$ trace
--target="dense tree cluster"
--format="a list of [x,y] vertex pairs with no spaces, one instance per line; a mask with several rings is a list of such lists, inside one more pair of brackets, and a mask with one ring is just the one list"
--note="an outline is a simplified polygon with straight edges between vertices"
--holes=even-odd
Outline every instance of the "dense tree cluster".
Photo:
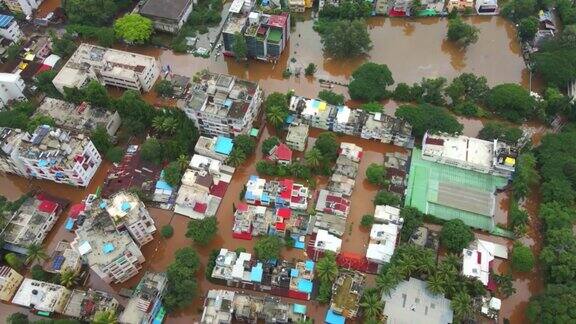
[[256,167],[256,171],[260,174],[265,176],[284,177],[291,177],[306,180],[311,178],[313,174],[311,168],[306,165],[299,163],[293,163],[286,165],[281,164],[277,164],[273,162],[263,160],[257,162]]
[[325,101],[330,104],[335,105],[343,105],[345,100],[344,95],[338,94],[330,90],[321,90],[318,94],[318,98]]
[[367,167],[366,172],[366,179],[371,183],[379,186],[383,186],[387,184],[388,182],[387,178],[386,177],[386,170],[384,166],[385,165],[375,164],[377,163],[372,163]]
[[536,70],[544,79],[549,85],[553,85],[560,88],[564,88],[568,83],[576,79],[576,32],[571,32],[572,29],[566,28],[560,35],[542,45],[539,51],[532,56]]
[[467,248],[474,238],[473,232],[462,220],[458,219],[454,219],[445,223],[442,228],[440,235],[440,241],[442,245],[446,247],[449,251],[457,254],[461,253],[464,248]]
[[319,288],[319,292],[317,297],[317,301],[324,304],[329,302],[331,297],[332,291],[332,285],[338,276],[339,272],[338,266],[336,262],[336,257],[334,253],[327,251],[318,261],[316,265],[315,273],[320,282]]
[[522,131],[520,128],[500,122],[492,121],[488,121],[480,131],[478,137],[482,139],[491,141],[495,139],[506,142],[512,145],[514,145],[519,141],[522,136]]
[[281,247],[282,249],[283,244],[282,240],[277,236],[266,236],[259,238],[254,247],[254,252],[257,258],[261,260],[267,260],[278,259],[280,255]]
[[192,239],[196,244],[203,246],[207,245],[216,235],[218,231],[218,220],[214,217],[206,217],[200,220],[192,220],[188,223],[188,227],[185,236]]
[[268,95],[264,103],[265,111],[266,118],[267,122],[277,129],[282,127],[289,113],[288,106],[288,99],[286,95],[278,92],[274,92]]
[[352,73],[352,80],[349,84],[348,88],[351,99],[360,100],[371,102],[383,99],[389,95],[386,88],[394,83],[391,72],[385,64],[380,64],[369,62],[362,65]]
[[460,45],[464,47],[477,42],[478,38],[479,29],[476,27],[466,23],[460,17],[455,17],[449,20],[448,25],[447,37],[449,41],[455,42]]
[[426,131],[433,133],[439,133],[460,134],[463,129],[463,125],[458,122],[455,117],[450,114],[446,109],[428,104],[420,104],[418,105],[403,105],[398,108],[395,113],[395,116],[406,121],[412,125],[413,133],[416,137],[422,137]]
[[536,103],[534,99],[526,89],[517,84],[506,83],[498,85],[491,89],[487,96],[486,103],[487,107],[497,114],[513,122],[521,122],[532,116]]
[[132,1],[128,0],[67,0],[62,2],[62,5],[67,17],[72,24],[78,24],[96,26],[104,26],[109,25],[117,12],[121,9],[129,7]]
[[345,0],[340,2],[338,6],[333,5],[329,3],[325,4],[319,12],[319,19],[327,19],[331,20],[340,19],[352,20],[360,18],[369,18],[372,12],[372,8],[370,4],[365,1],[361,0]]
[[169,313],[171,312],[182,309],[190,305],[197,292],[198,287],[196,279],[196,273],[200,266],[200,261],[198,255],[194,249],[190,247],[185,247],[176,251],[173,263],[168,266],[167,273],[167,288],[163,300],[163,305]]
[[323,27],[319,29],[324,51],[327,55],[336,58],[350,58],[365,54],[372,48],[372,44],[365,21],[359,20],[336,20],[338,21],[323,22]]

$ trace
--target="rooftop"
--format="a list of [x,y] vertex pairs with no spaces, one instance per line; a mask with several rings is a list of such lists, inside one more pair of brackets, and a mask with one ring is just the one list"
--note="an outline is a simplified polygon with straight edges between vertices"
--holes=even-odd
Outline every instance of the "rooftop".
[[147,0],[145,4],[141,8],[139,12],[145,16],[157,17],[166,19],[177,20],[181,17],[188,7],[192,6],[192,0]]
[[331,251],[335,253],[339,253],[341,248],[342,240],[339,238],[331,234],[325,230],[319,230],[316,236],[314,246],[315,250],[326,251]]
[[363,293],[365,282],[365,275],[359,272],[353,271],[343,271],[333,284],[331,306],[332,311],[347,318],[352,318],[356,317],[360,302]]
[[508,251],[506,246],[478,239],[472,245],[469,249],[463,249],[463,262],[462,273],[466,276],[476,278],[482,282],[485,286],[489,285],[490,274],[491,270],[491,264],[495,257],[507,259],[508,255]]
[[308,137],[309,127],[307,124],[300,123],[298,124],[291,124],[288,128],[288,132],[286,137],[286,141],[289,142],[305,142],[306,138]]
[[110,310],[115,312],[119,305],[118,301],[107,293],[90,289],[88,291],[78,290],[74,289],[63,311],[64,315],[84,320],[85,321],[91,321],[97,312]]
[[390,223],[388,224],[373,224],[370,234],[370,242],[366,254],[367,259],[378,263],[389,262],[395,250],[398,234],[400,229],[398,225]]
[[12,303],[18,305],[35,309],[40,311],[51,312],[60,311],[60,307],[63,301],[69,296],[71,292],[63,286],[45,282],[34,280],[29,278],[25,278],[14,296]]
[[122,191],[113,195],[106,201],[105,206],[107,212],[115,223],[122,223],[130,224],[142,218],[150,218],[147,210],[141,200],[134,194],[126,191]]
[[133,294],[118,320],[123,323],[140,323],[153,313],[159,309],[157,303],[161,302],[161,298],[167,283],[167,278],[165,273],[146,272],[134,290]]
[[345,217],[347,216],[350,208],[350,201],[344,198],[342,194],[328,191],[329,190],[321,189],[318,195],[316,206],[316,211],[340,216]]
[[289,110],[300,114],[306,118],[316,118],[320,120],[327,120],[331,113],[337,107],[330,105],[326,102],[318,99],[307,99],[303,97],[292,96],[290,101]]
[[0,14],[0,28],[6,28],[14,21],[14,17],[9,15]]
[[400,209],[396,207],[385,205],[377,205],[375,208],[374,219],[375,217],[375,222],[402,224],[404,220],[400,216]]
[[450,300],[446,299],[443,295],[434,295],[427,290],[427,282],[410,277],[409,281],[403,281],[396,286],[389,294],[383,294],[384,308],[384,312],[387,322],[394,323],[433,323],[444,324],[453,323],[453,312],[450,306]]
[[99,126],[106,127],[112,118],[114,114],[108,110],[96,108],[85,102],[79,105],[62,100],[46,97],[42,103],[37,109],[35,113],[36,116],[40,115],[49,116],[53,118],[57,126],[70,130],[74,130],[85,133],[89,133],[96,129]]

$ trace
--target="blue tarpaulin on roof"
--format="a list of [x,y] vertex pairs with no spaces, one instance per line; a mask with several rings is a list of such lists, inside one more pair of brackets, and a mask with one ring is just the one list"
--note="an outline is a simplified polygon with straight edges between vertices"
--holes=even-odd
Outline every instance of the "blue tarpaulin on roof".
[[115,248],[113,244],[111,243],[106,243],[102,246],[102,250],[104,254],[107,254],[113,252]]
[[215,144],[215,148],[214,148],[216,152],[221,154],[228,155],[231,153],[233,147],[233,143],[232,139],[222,136],[218,136],[218,137]]
[[315,264],[315,262],[311,260],[307,260],[305,263],[305,266],[306,270],[311,271],[313,271]]
[[293,307],[293,312],[299,314],[306,314],[307,308],[305,305],[298,304],[294,304]]
[[326,315],[325,322],[327,324],[345,324],[345,319],[343,316],[336,314],[331,310],[333,309],[329,309]]
[[14,19],[14,17],[13,16],[5,15],[0,15],[0,28],[5,28],[9,26]]
[[302,279],[298,281],[298,291],[306,293],[310,293],[312,292],[313,284],[312,282],[306,279]]
[[121,210],[124,212],[128,212],[131,208],[131,207],[130,203],[125,201],[126,202],[122,202],[121,206]]
[[156,189],[172,191],[173,188],[165,181],[164,176],[164,170],[162,170],[160,175],[160,179],[156,182]]
[[291,277],[297,277],[299,273],[298,269],[293,268],[290,273],[291,275]]
[[106,202],[105,201],[101,201],[99,205],[100,208],[103,209],[106,207]]
[[258,263],[256,266],[252,267],[252,269],[250,279],[253,282],[261,282],[262,277],[263,273],[263,267],[262,263]]
[[74,219],[73,219],[69,217],[68,217],[66,222],[65,225],[65,229],[69,231],[71,231],[73,229],[74,223]]

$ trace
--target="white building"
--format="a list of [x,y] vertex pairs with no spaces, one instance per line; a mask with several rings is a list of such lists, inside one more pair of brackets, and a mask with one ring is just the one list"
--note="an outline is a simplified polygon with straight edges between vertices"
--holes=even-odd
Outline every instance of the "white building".
[[223,136],[213,137],[212,138],[208,137],[200,136],[195,146],[194,151],[199,154],[210,158],[225,162],[228,157],[231,153],[233,148],[233,143],[232,139]]
[[41,125],[32,133],[24,132],[14,129],[10,130],[2,129],[2,133],[10,140],[2,147],[4,154],[0,158],[0,165],[5,171],[28,177],[48,180],[60,183],[83,187],[87,186],[101,164],[102,159],[91,140],[83,134],[79,134],[46,125]]
[[106,200],[106,210],[119,230],[126,229],[137,243],[142,246],[153,240],[153,234],[157,231],[154,222],[143,202],[134,194],[123,191],[115,194],[110,199]]
[[504,259],[508,259],[508,251],[506,246],[478,239],[467,249],[463,249],[463,261],[462,274],[468,277],[476,278],[486,286],[488,286],[490,281],[490,274],[492,267],[492,262],[496,257]]
[[119,283],[124,282],[138,273],[145,259],[138,245],[127,231],[119,231],[116,225],[108,213],[102,211],[106,211],[107,201],[93,201],[84,212],[86,215],[86,219],[81,227],[76,230],[76,237],[70,245],[78,252],[93,271],[103,280],[107,283]]
[[33,11],[34,10],[38,8],[39,6],[43,1],[44,0],[3,0],[3,1],[6,5],[10,11],[17,13],[22,13],[27,16],[28,16],[32,15]]
[[53,80],[54,86],[62,93],[64,93],[64,88],[81,88],[91,80],[97,80],[106,85],[146,92],[151,90],[160,73],[159,63],[154,57],[128,52],[83,43],[78,48],[58,74]]
[[370,242],[366,254],[367,260],[380,264],[390,262],[391,258],[394,253],[396,245],[398,233],[399,233],[400,227],[395,224],[390,223],[386,224],[373,224],[370,234]]
[[497,140],[490,141],[464,136],[434,135],[425,133],[422,143],[422,159],[483,173],[506,177],[511,177],[515,169],[516,160],[518,153],[515,149],[504,143]]
[[328,231],[322,229],[318,231],[315,239],[314,246],[315,250],[321,252],[329,251],[333,252],[337,254],[340,252],[342,241],[341,239],[329,233]]
[[476,5],[475,3],[476,10],[479,15],[497,15],[499,12],[499,8],[497,0],[476,0]]
[[15,100],[24,100],[25,98],[24,92],[25,86],[24,80],[21,78],[20,74],[14,73],[0,73],[0,109],[6,107],[11,102]]
[[378,205],[375,207],[374,220],[377,223],[391,223],[401,225],[403,224],[403,220],[400,216],[400,209],[396,207],[385,205]]
[[34,115],[42,115],[52,117],[57,127],[84,133],[88,135],[98,127],[103,127],[110,136],[114,136],[119,128],[121,123],[121,119],[118,112],[112,112],[103,108],[94,107],[85,101],[78,105],[73,103],[58,99],[46,97],[36,111]]
[[28,278],[25,278],[20,287],[12,299],[12,303],[18,305],[38,311],[53,313],[62,313],[72,292],[63,286],[46,282],[39,281]]
[[262,91],[257,83],[239,79],[233,76],[207,72],[200,76],[197,82],[193,83],[190,96],[183,108],[186,114],[195,124],[202,134],[210,136],[223,136],[232,138],[241,134],[248,134],[251,130],[255,119],[258,115],[262,101]]
[[13,16],[5,15],[0,15],[0,36],[1,36],[16,43],[18,43],[23,36],[23,34],[16,20]]

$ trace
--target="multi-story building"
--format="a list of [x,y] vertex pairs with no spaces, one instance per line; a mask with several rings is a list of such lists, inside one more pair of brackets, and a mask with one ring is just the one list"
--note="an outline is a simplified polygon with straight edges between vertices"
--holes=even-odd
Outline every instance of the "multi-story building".
[[370,234],[370,239],[366,255],[367,260],[378,264],[389,263],[395,250],[398,234],[401,228],[399,225],[392,223],[386,223],[382,224],[373,224]]
[[29,308],[34,311],[47,312],[50,316],[54,313],[63,313],[66,305],[71,295],[71,291],[63,286],[51,283],[25,278],[13,298],[11,303],[21,306]]
[[43,0],[3,0],[9,10],[15,13],[21,13],[27,16],[32,15],[33,11],[39,7]]
[[288,3],[291,12],[305,12],[306,6],[305,0],[289,0]]
[[516,159],[518,155],[518,151],[514,148],[503,142],[496,140],[490,141],[464,136],[434,135],[425,133],[422,143],[422,159],[453,166],[482,173],[496,175],[510,178],[515,170]]
[[1,36],[16,43],[18,43],[23,36],[23,34],[17,22],[13,16],[5,15],[0,15],[0,36]]
[[309,129],[309,125],[302,123],[294,123],[288,126],[288,132],[285,139],[288,146],[294,150],[302,152],[305,150],[307,142]]
[[20,75],[16,73],[0,73],[0,109],[8,106],[11,102],[16,101],[24,100],[25,98],[24,91],[26,87],[24,81]]
[[124,324],[131,324],[135,323],[142,324],[163,323],[162,322],[166,313],[162,305],[162,299],[167,283],[167,278],[165,273],[146,272],[134,291],[124,310],[119,317],[118,322]]
[[222,136],[212,137],[208,137],[200,136],[197,141],[194,150],[197,153],[204,156],[221,161],[226,161],[226,160],[232,151],[233,147],[233,142],[231,138]]
[[329,190],[322,189],[319,193],[315,209],[317,212],[326,213],[341,217],[346,218],[349,212],[350,208],[350,201],[344,198],[342,194],[328,191]]
[[88,291],[74,289],[71,294],[63,310],[62,314],[66,316],[72,317],[85,322],[92,322],[96,313],[99,312],[110,311],[115,313],[119,307],[119,302],[113,297],[106,292],[89,289]]
[[246,192],[243,198],[250,204],[266,206],[274,206],[277,208],[287,207],[292,209],[305,210],[308,205],[309,188],[297,183],[289,179],[285,179],[278,181],[267,181],[258,177],[259,176],[251,175],[246,186]]
[[90,135],[97,127],[103,127],[110,136],[114,136],[119,128],[121,123],[120,115],[116,112],[112,112],[103,108],[95,107],[86,102],[77,105],[73,103],[58,99],[46,97],[36,111],[34,115],[42,115],[51,117],[58,127]]
[[497,0],[477,0],[475,5],[477,13],[480,15],[497,15],[499,12],[499,8]]
[[53,80],[54,86],[62,93],[64,93],[64,88],[81,88],[91,80],[96,80],[106,85],[146,92],[151,90],[160,73],[160,69],[158,61],[154,57],[102,47],[94,45],[83,43],[78,48],[65,65]]
[[0,300],[6,302],[10,302],[24,279],[23,276],[13,269],[7,266],[0,266]]
[[4,171],[27,177],[49,180],[60,183],[83,187],[87,186],[101,164],[102,158],[89,138],[84,135],[46,125],[41,125],[32,133],[25,132],[20,135],[18,130],[9,130],[3,129],[2,132],[9,144],[3,146],[3,154],[0,158],[6,160],[0,163]]
[[495,258],[508,259],[508,251],[507,246],[487,241],[477,239],[468,248],[464,248],[462,253],[463,259],[462,274],[467,277],[471,278],[475,278],[483,283],[488,289],[493,290],[497,285],[493,277],[493,261]]
[[230,6],[230,14],[222,32],[225,55],[234,56],[234,39],[238,34],[245,39],[247,46],[247,57],[267,61],[276,61],[287,46],[290,35],[290,14],[285,12],[277,15],[266,14],[259,12],[251,12],[248,14],[242,10],[245,6],[243,0],[237,0]]
[[154,222],[144,204],[135,194],[123,191],[115,194],[107,200],[105,202],[105,207],[107,212],[110,216],[119,231],[127,230],[135,241],[141,246],[153,240],[153,234],[157,231]]
[[191,13],[193,8],[193,0],[172,0],[168,1],[162,0],[148,0],[139,8],[139,14],[152,20],[154,24],[154,28],[158,30],[175,34],[179,31],[187,20]]
[[414,138],[412,135],[412,128],[410,124],[400,119],[381,113],[368,113],[366,118],[364,120],[364,124],[360,136],[365,139],[370,139],[398,146],[411,148],[414,144]]
[[317,99],[308,99],[292,95],[289,107],[290,113],[296,117],[299,117],[301,121],[312,127],[328,130],[331,130],[333,125],[333,120],[336,113],[336,107],[327,103],[327,102]]
[[255,296],[243,293],[225,290],[209,290],[204,302],[203,313],[201,320],[201,324],[228,324],[234,322],[234,320],[251,323],[254,323],[262,321],[266,323],[296,323],[306,320],[306,306],[304,305],[286,302],[277,297],[271,296]]
[[258,83],[241,80],[229,75],[206,72],[197,79],[190,90],[191,94],[183,108],[187,116],[192,119],[202,134],[209,136],[224,136],[232,138],[241,134],[248,134],[252,128],[254,120],[258,116],[262,100],[262,92]]
[[27,198],[6,223],[1,232],[4,238],[4,249],[22,254],[27,254],[27,246],[30,244],[41,244],[55,224],[62,209],[59,204],[43,194]]
[[49,266],[46,270],[53,273],[61,273],[64,271],[71,271],[79,273],[81,270],[82,262],[81,258],[79,254],[76,250],[72,248],[69,242],[65,241],[59,241],[55,249],[48,260]]
[[364,291],[366,278],[364,274],[356,271],[341,271],[333,286],[332,290],[331,311],[346,318],[352,319],[356,317],[360,305],[360,301]]
[[81,255],[84,260],[97,275],[103,280],[108,283],[119,283],[124,282],[138,273],[145,259],[138,245],[127,231],[119,231],[111,216],[106,211],[107,202],[104,200],[91,202],[91,204],[86,206],[85,214],[86,218],[82,226],[76,230],[76,237],[70,245]]
[[10,128],[0,127],[0,171],[6,173],[10,173],[17,174],[21,175],[20,170],[20,166],[17,159],[12,159],[11,156],[15,151],[15,149],[20,142],[25,133],[18,129],[14,129]]
[[362,128],[367,118],[367,114],[363,110],[357,109],[351,109],[346,106],[335,106],[335,114],[333,126],[333,131],[336,132],[354,136],[360,136]]

